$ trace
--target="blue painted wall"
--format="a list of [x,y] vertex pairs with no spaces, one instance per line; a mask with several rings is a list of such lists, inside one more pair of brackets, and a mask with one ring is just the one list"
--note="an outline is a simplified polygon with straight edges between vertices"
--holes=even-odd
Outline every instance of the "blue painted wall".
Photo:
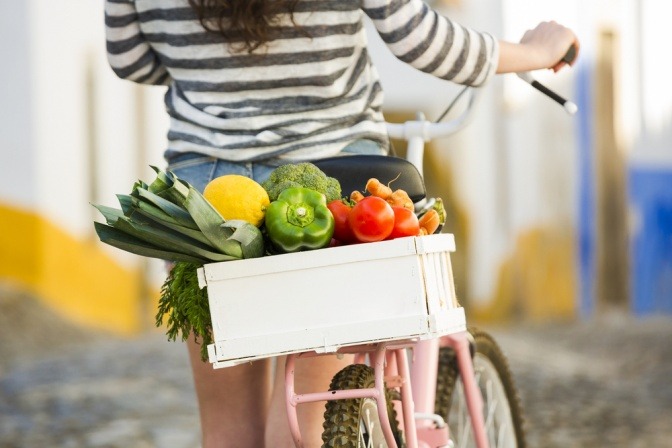
[[595,206],[595,178],[593,156],[594,148],[592,122],[593,113],[592,102],[592,68],[586,64],[579,64],[576,80],[576,102],[579,109],[577,120],[577,141],[579,166],[578,211],[578,274],[579,281],[578,302],[578,309],[581,317],[588,317],[593,314],[595,307],[595,255],[596,234],[595,221],[596,215]]
[[630,167],[628,175],[630,205],[636,214],[638,222],[632,239],[631,252],[631,268],[632,302],[633,312],[638,315],[658,313],[672,313],[672,168]]
[[[666,169],[639,165],[631,163],[627,171],[628,199],[629,205],[637,218],[637,224],[631,239],[629,259],[630,265],[630,296],[631,312],[640,316],[658,313],[672,314],[672,164],[668,163]],[[591,67],[586,64],[579,66],[576,81],[576,101],[579,108],[577,130],[579,171],[577,240],[578,250],[577,270],[579,275],[578,308],[581,317],[591,317],[596,311],[596,226],[595,172],[594,159],[592,90],[594,81]]]

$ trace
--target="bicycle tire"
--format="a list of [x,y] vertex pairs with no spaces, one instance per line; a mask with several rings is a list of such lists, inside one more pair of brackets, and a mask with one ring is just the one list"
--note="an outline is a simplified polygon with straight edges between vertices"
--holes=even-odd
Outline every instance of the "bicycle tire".
[[[324,417],[322,440],[324,448],[365,448],[370,446],[381,447],[387,447],[379,425],[377,403],[375,399],[367,398],[332,400],[327,402]],[[330,391],[369,388],[374,387],[375,383],[374,371],[371,367],[361,364],[352,364],[344,368],[334,376],[330,385]],[[399,448],[404,447],[402,432],[399,428],[395,410],[391,400],[389,391],[386,391],[386,397],[388,416],[396,443]]]
[[[470,328],[469,332],[473,338],[475,346],[473,356],[474,370],[484,403],[484,416],[490,447],[524,448],[526,446],[522,408],[517,390],[506,358],[493,337],[481,330]],[[450,431],[450,438],[456,448],[475,446],[470,417],[464,400],[459,372],[454,352],[451,348],[440,348],[435,405],[435,412],[447,421]]]

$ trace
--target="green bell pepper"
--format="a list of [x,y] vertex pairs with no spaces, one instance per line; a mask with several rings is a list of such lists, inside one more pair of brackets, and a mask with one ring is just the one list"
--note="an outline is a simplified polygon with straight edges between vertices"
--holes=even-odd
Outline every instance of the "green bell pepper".
[[270,203],[266,211],[265,220],[265,225],[268,237],[275,248],[282,252],[295,252],[303,250],[317,249],[325,247],[330,243],[333,233],[335,224],[333,216],[327,206],[326,199],[323,194],[311,189],[300,187],[292,187],[282,191],[276,200]]

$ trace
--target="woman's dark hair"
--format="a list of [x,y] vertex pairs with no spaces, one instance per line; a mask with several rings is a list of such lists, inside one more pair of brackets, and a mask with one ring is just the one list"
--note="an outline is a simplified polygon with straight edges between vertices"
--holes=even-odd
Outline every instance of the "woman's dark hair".
[[250,52],[270,41],[269,31],[279,14],[288,13],[293,18],[294,11],[299,0],[189,0],[190,5],[196,13],[200,22],[206,30],[220,34],[228,41],[242,39],[243,47]]

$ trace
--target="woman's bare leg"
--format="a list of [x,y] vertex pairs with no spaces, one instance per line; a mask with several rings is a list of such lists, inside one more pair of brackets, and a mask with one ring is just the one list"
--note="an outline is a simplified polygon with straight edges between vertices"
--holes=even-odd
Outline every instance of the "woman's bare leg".
[[263,360],[222,369],[214,369],[210,363],[201,361],[200,354],[200,346],[190,338],[187,344],[191,362],[200,415],[203,448],[259,448],[264,446],[264,430],[268,414],[271,386],[271,364],[269,360]]
[[[332,378],[341,369],[352,362],[352,356],[348,355],[339,360],[336,356],[326,356],[310,358],[298,359],[295,366],[295,387],[297,393],[303,393],[327,391]],[[270,410],[266,432],[266,448],[295,448],[289,429],[285,405],[285,357],[278,358]],[[322,446],[321,436],[323,419],[325,408],[325,402],[299,404],[297,415],[305,448],[318,448]]]

